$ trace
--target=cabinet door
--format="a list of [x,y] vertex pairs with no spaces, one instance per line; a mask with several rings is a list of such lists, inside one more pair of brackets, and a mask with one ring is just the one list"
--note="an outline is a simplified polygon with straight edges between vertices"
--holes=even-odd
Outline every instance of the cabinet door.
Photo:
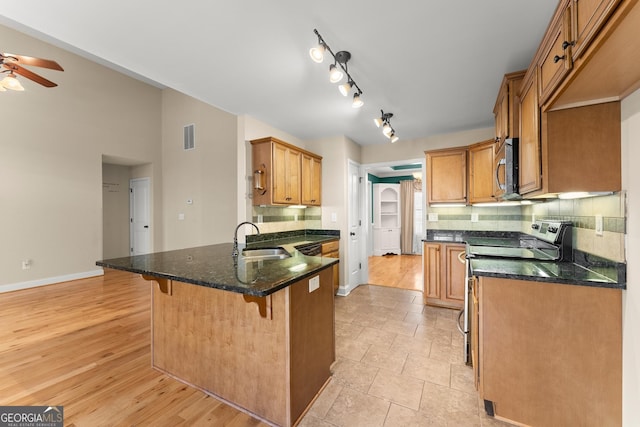
[[573,65],[571,53],[571,13],[569,4],[567,4],[564,11],[552,25],[551,29],[546,33],[550,36],[546,39],[546,44],[541,58],[538,64],[540,83],[539,101],[542,105],[561,82]]
[[430,299],[440,300],[441,276],[440,244],[424,243],[423,252],[424,291],[423,293],[424,303],[427,304]]
[[572,56],[574,60],[580,57],[606,20],[611,13],[620,2],[620,0],[573,0],[572,8],[573,10],[572,19],[573,39]]
[[468,152],[469,158],[469,203],[484,202],[492,202],[496,200],[494,196],[494,175],[493,171],[494,165],[494,150],[495,142],[491,140],[470,147]]
[[274,144],[273,151],[273,203],[278,204],[300,204],[300,199],[301,157],[301,153],[279,144]]
[[509,87],[507,82],[505,80],[500,88],[494,109],[495,123],[496,141],[502,141],[507,137],[509,132],[508,129],[509,99],[508,92]]
[[466,148],[456,148],[451,149],[426,152],[428,201],[430,203],[466,203],[467,199],[467,190],[466,159],[467,153]]
[[301,153],[297,151],[289,149],[288,151],[287,166],[287,188],[287,203],[292,204],[301,204]]
[[321,160],[315,157],[302,153],[302,188],[301,201],[302,205],[320,206],[321,202],[320,198],[321,190]]
[[462,257],[465,252],[465,245],[444,245],[444,251],[446,267],[446,274],[444,294],[444,299],[451,302],[456,302],[463,303],[464,299],[466,270],[466,264]]
[[519,193],[523,195],[540,189],[542,185],[541,178],[541,159],[540,142],[539,111],[536,82],[536,72],[534,70],[523,84],[522,91],[520,97],[520,116],[521,122],[519,146]]

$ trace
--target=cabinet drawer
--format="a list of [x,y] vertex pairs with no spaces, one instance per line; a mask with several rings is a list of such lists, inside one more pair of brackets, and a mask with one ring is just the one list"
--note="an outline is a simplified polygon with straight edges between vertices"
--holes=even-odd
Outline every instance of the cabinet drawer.
[[339,241],[334,241],[328,242],[322,244],[322,255],[324,256],[328,256],[327,254],[331,252],[335,252],[339,250]]

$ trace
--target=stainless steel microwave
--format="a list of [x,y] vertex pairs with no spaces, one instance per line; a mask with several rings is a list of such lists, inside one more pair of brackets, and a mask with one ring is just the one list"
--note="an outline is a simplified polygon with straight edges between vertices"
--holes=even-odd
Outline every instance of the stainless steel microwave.
[[495,159],[496,163],[495,171],[496,185],[496,193],[500,199],[507,200],[512,200],[521,199],[521,195],[518,192],[519,167],[518,163],[519,157],[519,142],[516,137],[511,139],[506,139],[503,146],[497,154]]

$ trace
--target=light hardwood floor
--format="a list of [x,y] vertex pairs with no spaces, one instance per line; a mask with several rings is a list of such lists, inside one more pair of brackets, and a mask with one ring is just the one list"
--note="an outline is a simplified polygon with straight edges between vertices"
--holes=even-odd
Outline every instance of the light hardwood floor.
[[0,405],[64,405],[65,426],[182,426],[191,425],[214,426],[267,426],[259,421],[209,396],[151,368],[150,339],[150,283],[133,274],[108,270],[105,276],[2,294],[0,300]]
[[421,291],[423,290],[422,255],[388,255],[386,256],[373,256],[369,257],[369,278],[368,283],[378,285],[397,288]]

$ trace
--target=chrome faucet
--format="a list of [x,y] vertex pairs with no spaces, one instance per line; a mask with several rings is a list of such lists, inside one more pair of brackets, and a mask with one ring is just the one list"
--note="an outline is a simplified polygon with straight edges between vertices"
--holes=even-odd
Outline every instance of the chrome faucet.
[[[251,222],[247,221],[243,222],[241,222],[236,228],[234,234],[234,240],[232,253],[232,257],[236,258],[239,254],[238,247],[238,241],[237,236],[238,230],[241,226],[246,224],[251,225],[256,229],[258,235],[260,235],[260,231],[257,225]],[[246,237],[245,239],[245,244],[246,242]]]

